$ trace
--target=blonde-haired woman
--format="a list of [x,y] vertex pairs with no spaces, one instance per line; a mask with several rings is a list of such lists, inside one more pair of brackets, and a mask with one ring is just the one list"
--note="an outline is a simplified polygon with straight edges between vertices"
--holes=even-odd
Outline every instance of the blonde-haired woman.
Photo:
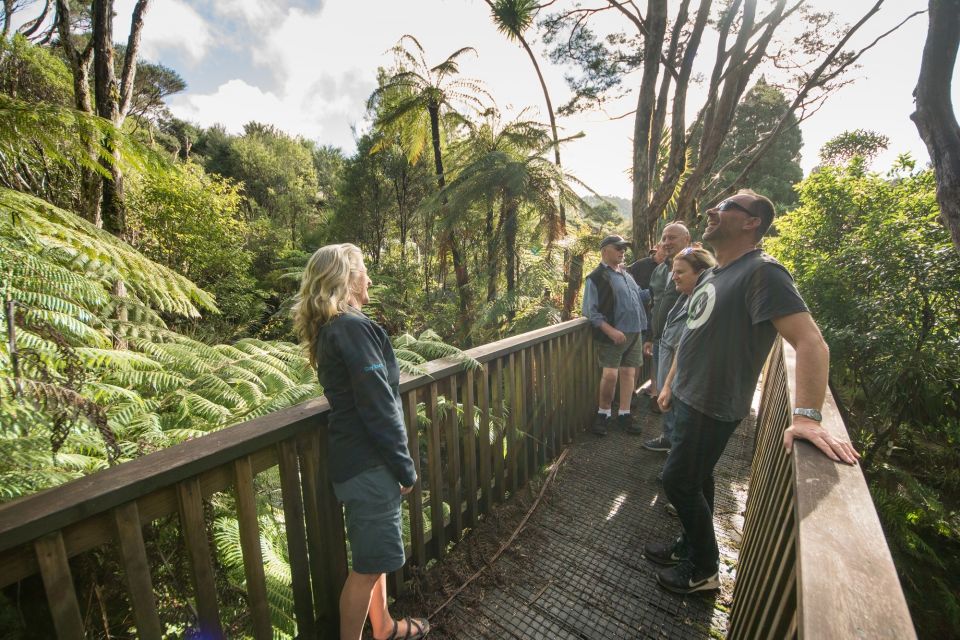
[[293,312],[295,329],[307,350],[330,405],[328,421],[328,466],[336,495],[345,506],[348,538],[351,545],[353,565],[340,596],[340,639],[358,640],[369,612],[374,639],[419,639],[429,632],[428,620],[412,618],[394,620],[388,611],[385,574],[401,568],[405,562],[401,526],[401,496],[410,492],[417,480],[415,465],[408,450],[399,392],[399,369],[387,332],[360,312],[367,301],[370,282],[359,248],[351,244],[336,244],[319,248],[308,261]]

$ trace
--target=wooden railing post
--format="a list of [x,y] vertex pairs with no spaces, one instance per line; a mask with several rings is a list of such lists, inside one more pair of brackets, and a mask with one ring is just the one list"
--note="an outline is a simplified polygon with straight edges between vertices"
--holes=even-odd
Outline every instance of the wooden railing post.
[[162,629],[154,596],[150,572],[137,505],[135,500],[113,509],[114,522],[133,612],[138,635],[141,640],[160,640],[162,636]]
[[284,515],[294,600],[294,609],[299,636],[310,640],[316,636],[315,621],[309,570],[309,556],[307,551],[304,508],[301,496],[300,472],[295,442],[289,440],[278,443],[279,466]]
[[84,627],[62,536],[59,530],[35,540],[34,547],[57,636],[61,640],[81,640],[85,637]]
[[224,638],[219,615],[219,611],[213,567],[209,548],[199,479],[195,477],[177,484],[177,492],[180,514],[181,531],[191,566],[194,586],[199,629],[205,638]]

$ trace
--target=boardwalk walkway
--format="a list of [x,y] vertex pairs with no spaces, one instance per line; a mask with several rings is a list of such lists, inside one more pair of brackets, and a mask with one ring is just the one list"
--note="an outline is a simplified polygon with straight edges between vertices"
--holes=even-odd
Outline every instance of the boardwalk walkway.
[[491,568],[479,587],[466,591],[434,619],[434,638],[602,639],[613,638],[724,638],[733,582],[739,537],[747,492],[755,426],[752,417],[739,426],[718,466],[716,518],[720,526],[722,592],[678,597],[656,586],[654,565],[641,556],[645,541],[667,539],[678,531],[679,521],[665,513],[656,476],[666,456],[644,450],[640,443],[658,431],[660,418],[643,413],[644,436],[638,437],[615,431],[600,439],[584,432],[571,450],[526,528]]

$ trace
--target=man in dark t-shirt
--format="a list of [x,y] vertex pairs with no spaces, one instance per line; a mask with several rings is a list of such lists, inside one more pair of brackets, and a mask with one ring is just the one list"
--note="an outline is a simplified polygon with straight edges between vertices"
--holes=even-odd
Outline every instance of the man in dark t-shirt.
[[825,394],[829,364],[828,348],[786,269],[756,246],[773,221],[774,211],[771,201],[747,189],[707,210],[708,224],[703,239],[714,247],[718,265],[706,274],[691,296],[686,326],[659,399],[662,410],[672,405],[676,416],[672,446],[662,475],[665,494],[676,509],[684,531],[674,542],[645,544],[644,551],[647,559],[670,567],[657,573],[658,582],[667,589],[679,593],[717,589],[719,552],[713,527],[714,486],[713,470],[737,424],[748,414],[760,371],[778,333],[797,350],[797,386],[793,425],[786,430],[783,443],[789,452],[795,437],[809,440],[833,460],[853,464],[859,456],[850,443],[836,440],[820,426],[820,410]]

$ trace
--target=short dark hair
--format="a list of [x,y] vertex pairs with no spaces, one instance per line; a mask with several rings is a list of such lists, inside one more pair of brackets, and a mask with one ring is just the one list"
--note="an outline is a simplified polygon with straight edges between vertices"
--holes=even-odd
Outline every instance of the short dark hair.
[[775,217],[775,208],[771,200],[764,196],[757,193],[750,189],[743,189],[738,191],[737,195],[747,195],[754,199],[750,204],[749,209],[762,221],[756,232],[756,238],[758,242],[768,231]]

